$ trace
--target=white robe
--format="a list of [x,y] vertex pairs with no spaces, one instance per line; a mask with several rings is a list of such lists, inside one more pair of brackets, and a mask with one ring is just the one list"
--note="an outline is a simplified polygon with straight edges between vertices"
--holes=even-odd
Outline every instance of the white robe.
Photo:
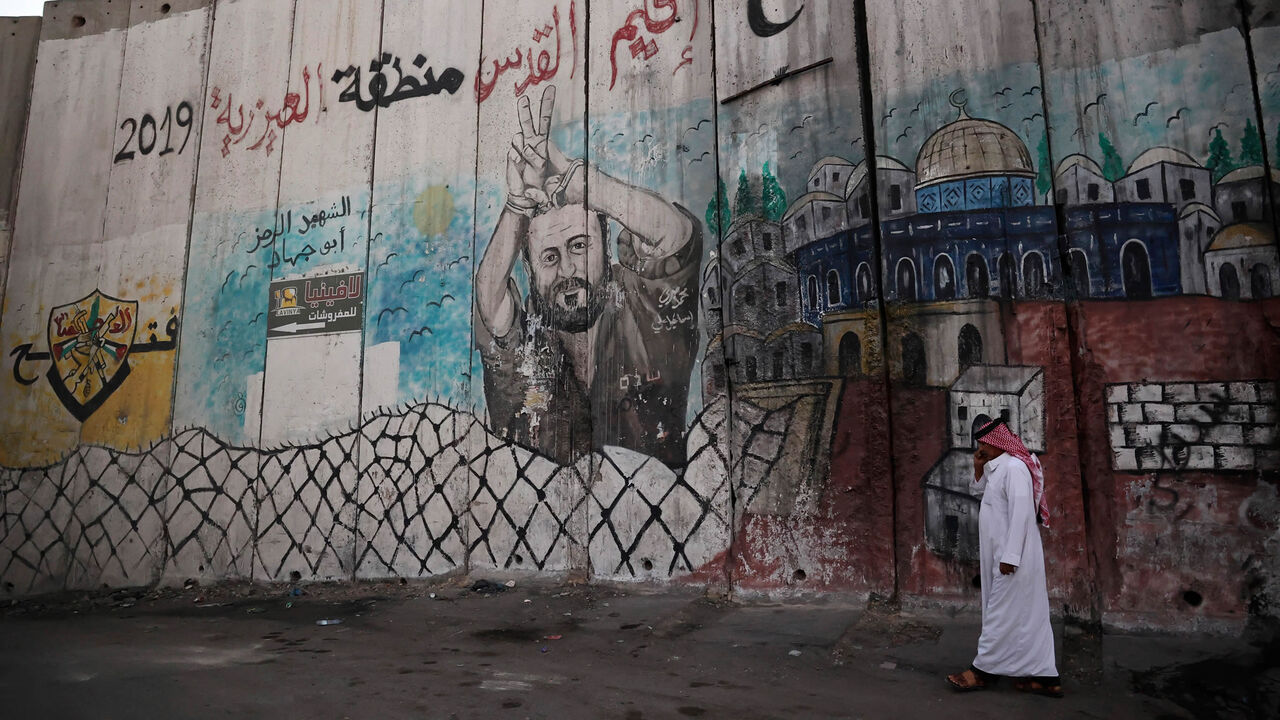
[[[1050,620],[1043,549],[1036,520],[1031,473],[1024,462],[1006,453],[988,462],[981,479],[970,485],[973,493],[982,497],[979,519],[982,617],[982,630],[973,666],[985,672],[1010,677],[1057,676],[1053,635]],[[1000,562],[1018,566],[1015,573],[1003,576],[999,569]]]

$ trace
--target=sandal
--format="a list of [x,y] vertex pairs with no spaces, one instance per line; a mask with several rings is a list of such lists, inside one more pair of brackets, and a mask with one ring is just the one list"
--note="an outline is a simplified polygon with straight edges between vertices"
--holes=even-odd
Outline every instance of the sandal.
[[987,682],[982,679],[977,672],[971,668],[959,673],[947,676],[946,681],[958,692],[969,692],[987,689]]
[[1056,698],[1063,698],[1065,694],[1060,684],[1049,684],[1033,679],[1023,679],[1015,682],[1014,687],[1018,691],[1031,693]]

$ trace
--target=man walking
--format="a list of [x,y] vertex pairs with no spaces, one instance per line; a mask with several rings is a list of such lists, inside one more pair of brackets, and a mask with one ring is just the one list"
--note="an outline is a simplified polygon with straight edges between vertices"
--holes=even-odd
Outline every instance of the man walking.
[[959,691],[983,690],[1001,675],[1016,678],[1015,689],[1062,698],[1063,693],[1055,662],[1054,641],[1050,620],[1043,550],[1037,524],[1047,520],[1041,464],[1002,420],[995,420],[974,433],[979,446],[974,455],[975,480],[970,489],[982,498],[979,519],[982,616],[982,628],[977,655],[969,669],[946,678]]

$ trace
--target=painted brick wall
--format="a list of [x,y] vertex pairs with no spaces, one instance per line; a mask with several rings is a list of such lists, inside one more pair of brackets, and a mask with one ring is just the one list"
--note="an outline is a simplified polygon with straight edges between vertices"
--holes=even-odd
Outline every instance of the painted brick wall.
[[1276,382],[1260,381],[1226,383],[1148,383],[1112,384],[1107,386],[1107,410],[1114,469],[1122,471],[1187,470],[1280,470],[1280,449],[1277,445]]

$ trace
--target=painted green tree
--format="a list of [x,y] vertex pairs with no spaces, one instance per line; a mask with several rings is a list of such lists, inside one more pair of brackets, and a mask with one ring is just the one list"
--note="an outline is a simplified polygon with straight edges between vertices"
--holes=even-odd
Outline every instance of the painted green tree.
[[739,218],[759,213],[759,204],[758,199],[751,187],[750,181],[745,170],[741,170],[733,204],[733,216]]
[[1049,151],[1047,135],[1044,135],[1041,140],[1038,147],[1038,162],[1039,168],[1036,180],[1036,185],[1038,193],[1042,196],[1046,196],[1053,190],[1053,184],[1051,162]]
[[1234,166],[1229,145],[1223,137],[1220,129],[1215,129],[1215,134],[1209,145],[1209,156],[1204,166],[1211,171],[1215,182],[1232,170]]
[[717,194],[709,203],[706,210],[705,218],[708,229],[713,236],[718,236],[723,230],[727,230],[731,220],[731,214],[726,185],[719,177]]
[[1113,182],[1123,177],[1125,173],[1125,169],[1123,161],[1119,154],[1107,137],[1105,133],[1099,133],[1099,144],[1103,157],[1103,174],[1106,179]]
[[785,214],[787,207],[787,199],[784,191],[776,177],[771,171],[768,162],[763,165],[762,182],[762,208],[765,218],[773,222],[780,222]]
[[1264,163],[1262,143],[1258,129],[1248,119],[1241,138],[1241,146],[1238,167],[1260,166]]

